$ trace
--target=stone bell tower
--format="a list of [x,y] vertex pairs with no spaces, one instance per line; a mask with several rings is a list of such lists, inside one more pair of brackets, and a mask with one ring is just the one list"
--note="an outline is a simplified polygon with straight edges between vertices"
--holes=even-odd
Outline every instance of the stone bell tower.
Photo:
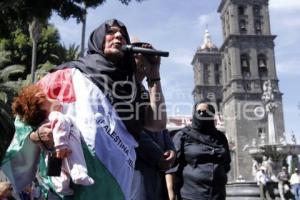
[[195,54],[191,64],[193,65],[194,75],[194,79],[195,87],[193,93],[195,101],[206,98],[210,99],[210,100],[215,103],[219,110],[222,99],[222,74],[221,59],[221,55],[218,48],[214,45],[212,41],[211,36],[207,29],[205,31],[204,40],[203,44],[198,48]]
[[218,10],[222,23],[223,37],[224,41],[220,49],[222,53],[222,82],[223,88],[222,111],[225,122],[225,128],[228,139],[233,146],[232,163],[232,174],[231,178],[235,180],[240,176],[247,180],[253,180],[251,172],[252,162],[251,158],[245,148],[254,143],[259,144],[264,136],[268,137],[268,122],[262,101],[263,85],[269,79],[274,89],[274,97],[277,107],[274,117],[276,138],[274,142],[279,141],[279,138],[283,136],[284,129],[284,125],[282,103],[282,94],[279,90],[278,85],[278,78],[276,73],[274,49],[274,40],[276,36],[271,34],[268,6],[268,0],[221,0]]

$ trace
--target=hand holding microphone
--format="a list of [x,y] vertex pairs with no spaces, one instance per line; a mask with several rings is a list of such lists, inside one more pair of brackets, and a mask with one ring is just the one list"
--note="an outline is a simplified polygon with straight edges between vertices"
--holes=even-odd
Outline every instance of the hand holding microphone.
[[[130,45],[137,48],[131,48],[135,50],[130,50],[128,51],[134,54],[134,55],[137,67],[137,77],[142,80],[144,77],[152,79],[155,78],[159,78],[160,76],[159,67],[160,69],[160,57],[161,51],[154,50],[151,44],[143,42],[135,42]],[[126,45],[122,48],[127,49],[128,45]],[[129,50],[124,50],[127,51]]]

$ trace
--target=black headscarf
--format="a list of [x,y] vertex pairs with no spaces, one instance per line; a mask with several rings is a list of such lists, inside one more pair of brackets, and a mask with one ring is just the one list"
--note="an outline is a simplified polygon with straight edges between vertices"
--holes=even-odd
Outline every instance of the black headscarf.
[[[205,100],[198,101],[194,106],[192,122],[192,128],[199,131],[203,133],[207,133],[216,131],[214,118],[215,112],[215,110],[213,106],[210,102],[209,100],[203,99]],[[197,111],[197,106],[202,103],[208,104],[208,109],[203,111]]]
[[120,27],[128,44],[130,44],[129,36],[125,25],[121,22],[115,19],[111,19],[106,21],[93,31],[90,35],[88,43],[88,50],[86,56],[78,60],[65,63],[54,69],[55,70],[67,68],[76,68],[88,75],[88,78],[92,80],[102,91],[107,97],[116,110],[123,121],[129,132],[135,136],[139,134],[143,126],[143,109],[139,108],[140,113],[138,113],[139,116],[136,115],[136,110],[141,102],[140,97],[141,90],[139,84],[135,79],[135,75],[136,67],[134,57],[129,54],[125,54],[121,60],[117,63],[110,62],[104,55],[103,48],[105,40],[105,36],[109,27],[113,25],[116,25]]
[[[215,128],[214,120],[214,116],[215,110],[213,106],[209,101],[205,99],[195,103],[194,108],[193,114],[192,125],[184,128],[182,130],[185,134],[195,139],[201,143],[210,146],[217,148],[217,154],[221,154],[225,151],[223,147],[227,145],[227,141],[224,134],[219,131]],[[208,110],[201,113],[196,110],[197,106],[201,103],[205,103],[209,105]]]

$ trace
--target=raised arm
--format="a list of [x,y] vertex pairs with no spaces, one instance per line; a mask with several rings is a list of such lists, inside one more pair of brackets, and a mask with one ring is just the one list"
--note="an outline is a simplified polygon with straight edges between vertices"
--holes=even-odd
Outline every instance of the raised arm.
[[[136,73],[137,78],[140,83],[146,78],[148,86],[149,95],[150,103],[146,109],[145,123],[144,127],[149,130],[155,132],[161,131],[166,128],[167,118],[165,101],[163,93],[161,84],[160,69],[160,57],[156,56],[145,56],[141,54],[137,54],[135,57],[137,68],[137,75]],[[152,48],[151,44],[143,44],[142,47],[147,48]]]

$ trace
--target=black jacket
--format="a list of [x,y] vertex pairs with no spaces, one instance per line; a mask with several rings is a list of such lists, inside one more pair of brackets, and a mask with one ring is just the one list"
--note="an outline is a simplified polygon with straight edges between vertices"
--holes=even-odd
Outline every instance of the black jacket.
[[135,170],[133,180],[132,189],[131,200],[165,200],[166,193],[164,171],[160,170],[158,165],[162,157],[164,152],[168,150],[175,150],[171,139],[168,132],[152,132],[145,130],[140,134],[139,141],[139,146],[136,150],[137,154],[137,159],[135,165]]
[[168,173],[176,173],[176,191],[177,195],[185,199],[198,200],[209,200],[216,199],[220,200],[226,198],[225,186],[227,182],[227,173],[230,169],[230,165],[231,159],[227,140],[225,136],[222,132],[216,130],[208,134],[204,134],[197,131],[190,127],[186,127],[176,134],[173,139],[177,154],[177,161],[175,167],[168,171]]

